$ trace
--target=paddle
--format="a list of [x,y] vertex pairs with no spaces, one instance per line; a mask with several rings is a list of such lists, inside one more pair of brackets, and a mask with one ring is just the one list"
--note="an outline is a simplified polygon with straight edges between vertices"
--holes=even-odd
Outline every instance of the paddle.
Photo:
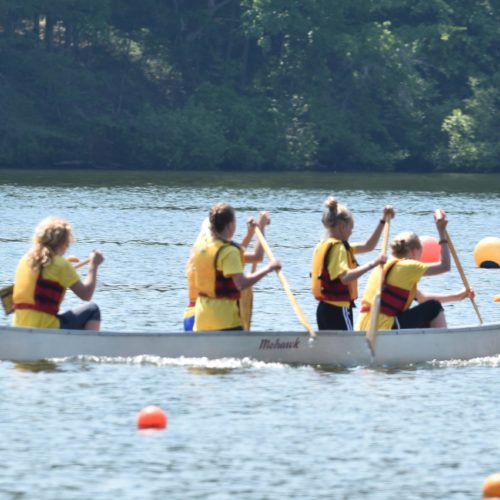
[[[380,281],[379,286],[371,307],[371,314],[369,327],[366,333],[366,337],[372,356],[375,356],[375,351],[377,339],[378,328],[378,320],[380,311],[381,293],[383,285],[384,275],[383,268],[385,264],[380,264]],[[382,248],[382,253],[385,255],[387,251],[390,227],[390,220],[387,220],[384,229],[384,234]]]
[[[253,309],[253,287],[249,287],[241,291],[241,294],[239,302],[240,310],[240,315],[242,322],[244,331],[250,331]],[[256,270],[257,264],[255,261],[252,265],[251,271],[253,274]]]
[[[5,315],[9,315],[14,311],[13,302],[13,291],[14,285],[9,285],[0,289],[0,298],[5,314]],[[74,265],[74,268],[77,269],[86,265],[90,262],[90,257]],[[68,257],[69,262],[74,262],[76,257],[72,256]]]
[[[470,286],[463,269],[456,251],[450,237],[448,232],[445,229],[445,238],[447,239],[449,248],[454,260],[455,264],[460,275],[465,288],[468,294],[470,291]],[[469,294],[469,298],[473,306],[478,317],[480,324],[484,324],[477,305],[473,297],[472,298]]]
[[[299,320],[303,325],[309,333],[311,337],[316,337],[316,334],[313,328],[308,321],[289,286],[287,281],[281,269],[276,271],[278,276]],[[255,233],[261,244],[266,254],[270,260],[274,260],[274,257],[270,248],[268,245],[266,240],[259,227],[257,226],[255,229]]]

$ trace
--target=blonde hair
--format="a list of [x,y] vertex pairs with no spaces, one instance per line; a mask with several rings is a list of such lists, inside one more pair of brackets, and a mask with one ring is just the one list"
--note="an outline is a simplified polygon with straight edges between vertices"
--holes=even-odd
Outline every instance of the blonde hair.
[[210,229],[213,233],[221,233],[225,229],[227,225],[235,220],[235,212],[233,207],[228,204],[224,203],[218,203],[211,208],[209,213],[209,217]]
[[323,213],[322,218],[322,222],[325,228],[332,228],[336,226],[339,222],[348,223],[353,221],[353,217],[351,211],[345,206],[339,203],[334,196],[328,196],[324,203],[326,208]]
[[417,234],[413,232],[408,231],[398,234],[391,242],[391,250],[393,255],[398,258],[404,258],[408,256],[411,250],[418,249],[422,248],[421,242]]
[[196,247],[205,239],[210,236],[210,228],[209,219],[205,218],[201,224],[199,233],[195,242],[191,249],[190,256],[186,264],[186,272],[188,273],[194,269],[193,262],[193,258]]
[[74,240],[72,229],[70,224],[65,220],[53,217],[48,217],[40,222],[35,229],[32,241],[32,246],[27,255],[27,259],[29,267],[38,272],[44,267],[50,265],[55,254],[59,246],[67,241],[69,242]]

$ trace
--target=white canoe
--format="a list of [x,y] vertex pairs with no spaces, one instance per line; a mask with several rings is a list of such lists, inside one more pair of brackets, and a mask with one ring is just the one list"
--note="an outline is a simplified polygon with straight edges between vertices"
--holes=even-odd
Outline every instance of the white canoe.
[[364,332],[321,331],[314,339],[304,332],[258,332],[142,333],[102,331],[98,332],[0,327],[0,360],[25,361],[82,356],[113,357],[131,357],[141,355],[151,355],[170,358],[206,358],[210,359],[231,358],[250,358],[258,361],[294,364],[328,365],[348,367],[357,366],[400,366],[434,360],[469,359],[500,354],[500,324],[461,327],[442,329],[417,329],[379,332],[375,358],[370,354]]

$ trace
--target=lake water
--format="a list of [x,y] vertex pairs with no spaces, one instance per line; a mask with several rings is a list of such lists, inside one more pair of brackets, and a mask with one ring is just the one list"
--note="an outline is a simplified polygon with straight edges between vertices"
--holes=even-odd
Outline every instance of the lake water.
[[[424,364],[397,370],[350,369],[337,371],[318,367],[298,367],[233,360],[178,360],[149,357],[125,360],[71,359],[29,366],[0,361],[0,499],[161,499],[165,498],[322,499],[478,499],[485,476],[500,470],[500,430],[497,397],[500,357]],[[392,203],[397,211],[390,233],[411,229],[422,235],[436,235],[432,212],[439,206],[449,213],[449,232],[477,298],[481,313],[486,322],[500,322],[500,304],[492,301],[500,291],[500,271],[476,269],[472,254],[475,244],[486,236],[500,236],[500,176],[448,175],[247,174],[211,173],[0,171],[0,197],[2,213],[0,285],[11,283],[18,260],[29,246],[34,226],[46,215],[60,215],[72,221],[77,240],[68,252],[84,259],[93,248],[100,248],[105,256],[95,296],[103,312],[103,329],[134,331],[180,330],[186,298],[184,266],[201,223],[213,203],[226,200],[236,208],[239,221],[236,240],[243,236],[245,219],[263,209],[270,210],[273,220],[266,233],[268,241],[308,319],[314,324],[316,304],[309,291],[310,252],[323,234],[320,220],[324,198],[331,192],[354,210],[355,226],[352,241],[364,239],[375,228],[384,204]],[[259,330],[302,329],[276,276],[269,275],[255,287],[253,328]],[[168,412],[169,424],[165,432],[136,430],[137,411],[152,403]],[[421,289],[442,292],[458,291],[462,285],[455,267],[449,274],[423,279]],[[449,325],[478,324],[469,300],[445,305]],[[65,306],[79,303],[68,294]],[[376,254],[365,254],[359,260],[365,262]]]

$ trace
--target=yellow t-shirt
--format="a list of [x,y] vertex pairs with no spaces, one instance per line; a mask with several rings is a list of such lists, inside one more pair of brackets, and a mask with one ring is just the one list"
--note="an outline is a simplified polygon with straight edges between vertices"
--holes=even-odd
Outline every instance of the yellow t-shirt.
[[[220,299],[208,297],[198,297],[196,301],[195,312],[195,320],[194,331],[215,330],[219,330],[239,327],[242,325],[239,313],[238,305],[238,301],[234,299]],[[222,271],[225,277],[243,273],[243,266],[240,252],[236,246],[229,245],[221,250],[217,262],[217,270]]]
[[[411,259],[402,259],[389,271],[387,283],[410,291],[417,284],[428,268],[427,264]],[[380,278],[381,268],[377,267],[369,276],[362,300],[362,306],[371,305],[380,285]],[[392,329],[395,319],[394,317],[379,313],[377,330],[387,330]],[[369,328],[371,316],[370,312],[360,313],[356,326],[356,330],[365,330]]]
[[[349,265],[348,252],[342,243],[336,245],[329,255],[329,260],[327,268],[331,280],[335,280],[340,275],[352,269]],[[352,304],[348,301],[324,301],[327,303],[340,307],[348,307]],[[356,292],[354,295],[353,300],[357,298],[356,282],[350,285],[355,288]],[[357,245],[353,244],[351,248],[354,254]]]
[[[25,254],[20,261],[17,268],[13,296],[14,303],[34,304],[34,292],[36,284],[37,274],[30,269],[27,263],[27,258]],[[61,256],[55,256],[50,265],[43,269],[43,278],[57,282],[66,289],[71,287],[81,279],[71,263]],[[39,328],[60,328],[60,323],[57,316],[42,312],[29,309],[20,309],[14,311],[13,326]]]

